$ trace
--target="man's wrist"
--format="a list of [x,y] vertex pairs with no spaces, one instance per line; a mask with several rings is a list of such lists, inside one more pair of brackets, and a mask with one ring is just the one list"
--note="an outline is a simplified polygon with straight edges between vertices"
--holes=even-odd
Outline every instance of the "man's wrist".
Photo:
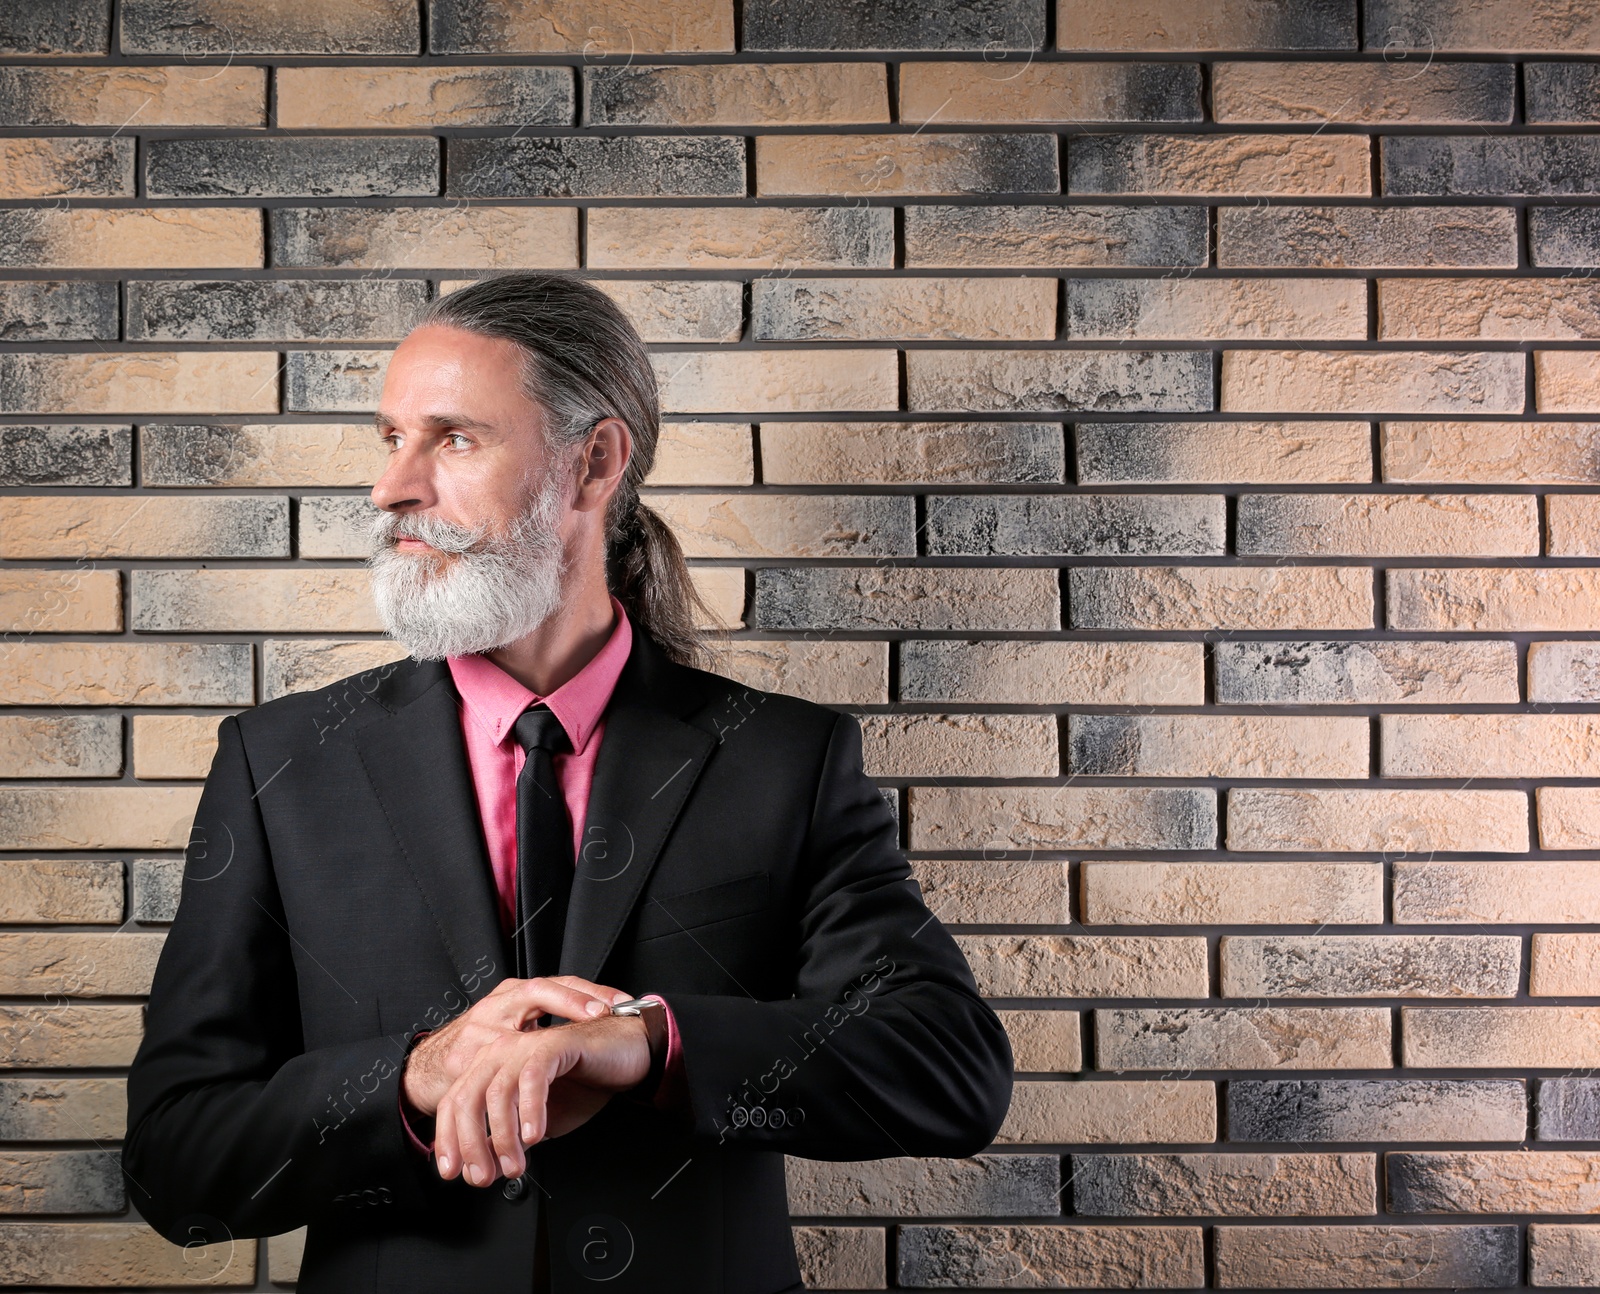
[[401,1080],[399,1086],[399,1096],[402,1118],[411,1134],[422,1142],[431,1143],[435,1130],[435,1117],[421,1111],[409,1097],[406,1080],[413,1054],[418,1045],[431,1031],[418,1032],[411,1040],[402,1063]]
[[651,995],[615,1005],[624,1008],[618,1014],[637,1017],[643,1022],[650,1057],[647,1072],[640,1082],[624,1092],[629,1098],[644,1103],[652,1103],[658,1090],[665,1068],[668,1046],[668,1026],[665,1006],[659,997]]

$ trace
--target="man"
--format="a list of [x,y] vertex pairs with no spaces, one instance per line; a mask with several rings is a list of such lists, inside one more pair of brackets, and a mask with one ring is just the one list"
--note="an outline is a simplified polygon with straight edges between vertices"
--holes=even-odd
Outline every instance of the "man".
[[412,652],[408,660],[223,719],[188,851],[180,906],[154,978],[143,1041],[131,1070],[124,1168],[140,1214],[177,1244],[277,1234],[308,1224],[302,1291],[580,1290],[761,1294],[801,1288],[787,1217],[783,1155],[840,1160],[977,1153],[992,1140],[1009,1104],[1012,1059],[1004,1030],[909,875],[890,808],[862,771],[858,723],[826,707],[745,688],[691,665],[701,652],[687,571],[668,529],[638,499],[660,432],[655,382],[640,338],[603,292],[565,276],[504,275],[438,300],[392,356],[376,423],[391,455],[374,491],[373,591],[388,630]]

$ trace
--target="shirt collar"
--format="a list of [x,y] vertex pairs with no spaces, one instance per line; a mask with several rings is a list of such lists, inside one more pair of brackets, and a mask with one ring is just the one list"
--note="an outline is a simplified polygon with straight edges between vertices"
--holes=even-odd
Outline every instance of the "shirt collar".
[[617,621],[605,645],[581,670],[546,697],[539,697],[482,653],[446,657],[453,680],[473,722],[497,745],[506,741],[517,719],[531,705],[543,701],[560,721],[576,754],[584,751],[609,702],[632,645],[632,626],[622,604],[612,595],[611,601]]

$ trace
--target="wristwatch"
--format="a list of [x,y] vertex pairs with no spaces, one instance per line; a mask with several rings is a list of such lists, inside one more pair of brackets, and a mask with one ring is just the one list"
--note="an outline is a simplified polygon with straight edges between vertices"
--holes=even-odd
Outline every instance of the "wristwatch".
[[648,1103],[653,1100],[664,1072],[668,1040],[666,1011],[661,1001],[653,997],[630,999],[612,1006],[612,1015],[638,1016],[644,1021],[650,1056],[650,1065],[645,1077],[626,1093],[631,1098]]

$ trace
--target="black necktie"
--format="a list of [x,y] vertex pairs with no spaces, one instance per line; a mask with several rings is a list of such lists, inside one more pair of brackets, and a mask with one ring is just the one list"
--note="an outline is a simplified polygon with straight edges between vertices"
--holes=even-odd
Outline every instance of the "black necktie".
[[517,783],[517,907],[515,940],[518,978],[556,975],[574,870],[570,817],[553,769],[553,751],[571,751],[571,743],[556,716],[541,703],[526,710],[514,723],[513,734],[528,754]]

